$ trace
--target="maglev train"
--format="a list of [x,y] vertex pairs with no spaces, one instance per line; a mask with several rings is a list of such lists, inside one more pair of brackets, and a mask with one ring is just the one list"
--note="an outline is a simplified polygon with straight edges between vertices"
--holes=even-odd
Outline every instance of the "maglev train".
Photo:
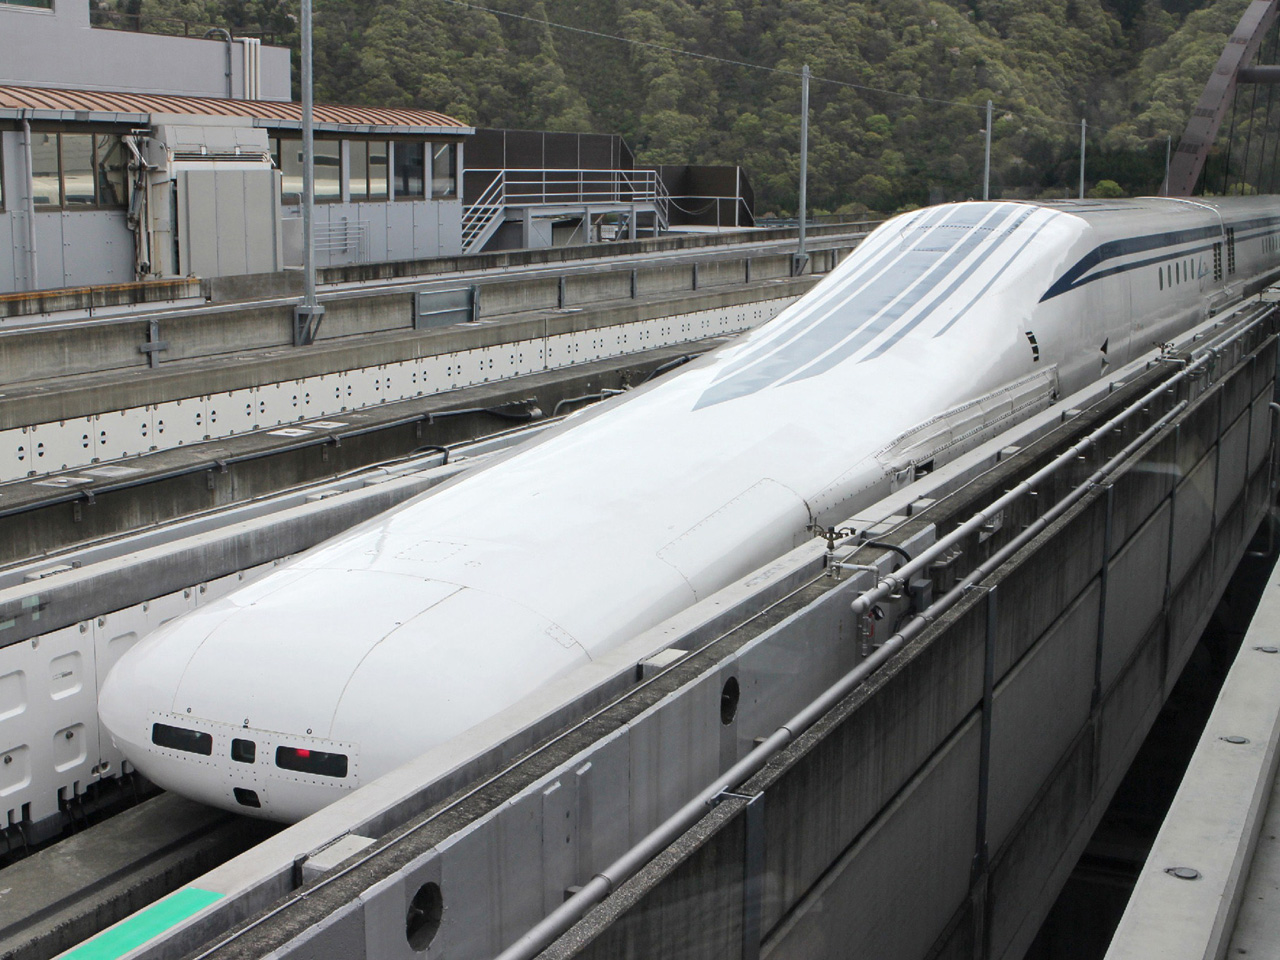
[[297,820],[399,765],[464,734],[537,690],[746,575],[888,492],[921,463],[945,459],[967,432],[942,416],[1026,383],[1065,396],[1203,320],[1220,306],[1260,287],[1280,265],[1280,197],[1202,201],[1160,199],[1102,202],[971,202],[920,209],[885,222],[814,288],[771,321],[668,376],[570,418],[531,443],[319,545],[224,598],[172,621],[138,642],[113,667],[100,693],[100,720],[137,770],[165,788],[222,808],[285,821]]

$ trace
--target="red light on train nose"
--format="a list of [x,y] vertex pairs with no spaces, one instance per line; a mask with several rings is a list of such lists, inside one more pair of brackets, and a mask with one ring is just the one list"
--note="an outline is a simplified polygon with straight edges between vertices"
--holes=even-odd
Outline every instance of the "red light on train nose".
[[348,755],[308,749],[278,746],[275,757],[276,765],[282,769],[320,776],[344,778],[348,775],[349,761]]

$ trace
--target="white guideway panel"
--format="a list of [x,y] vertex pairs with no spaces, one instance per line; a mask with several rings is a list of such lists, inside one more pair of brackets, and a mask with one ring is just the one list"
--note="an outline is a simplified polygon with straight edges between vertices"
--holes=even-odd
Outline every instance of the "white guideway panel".
[[1269,238],[1280,230],[1280,200],[1246,199],[1204,204],[1157,200],[1104,204],[966,203],[919,210],[886,223],[804,298],[752,333],[663,380],[602,404],[502,458],[307,552],[247,587],[165,626],[127,652],[109,675],[100,697],[100,718],[117,746],[144,774],[167,788],[218,806],[286,821],[300,818],[418,755],[462,736],[556,677],[562,677],[762,565],[908,481],[916,467],[951,457],[1106,373],[1197,322],[1280,264]]

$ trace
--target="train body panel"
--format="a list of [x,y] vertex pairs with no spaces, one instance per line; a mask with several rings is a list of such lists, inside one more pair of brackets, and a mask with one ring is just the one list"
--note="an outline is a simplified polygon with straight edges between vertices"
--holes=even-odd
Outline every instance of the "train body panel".
[[1073,392],[1189,325],[1280,261],[1275,241],[1280,202],[1259,198],[1206,204],[1162,200],[1074,204],[968,203],[929,208],[889,220],[808,294],[772,321],[672,375],[576,416],[527,446],[309,551],[261,580],[146,637],[121,659],[101,691],[101,717],[116,743],[139,769],[162,785],[210,803],[278,819],[294,820],[436,745],[460,736],[525,696],[759,567],[811,536],[811,526],[840,522],[890,489],[918,464],[952,456],[997,409],[1005,426],[1057,391]]

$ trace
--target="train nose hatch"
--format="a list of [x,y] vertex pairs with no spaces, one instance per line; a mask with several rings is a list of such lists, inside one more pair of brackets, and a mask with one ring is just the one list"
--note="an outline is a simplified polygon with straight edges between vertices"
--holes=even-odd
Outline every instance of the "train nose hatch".
[[256,809],[261,808],[261,802],[257,792],[250,789],[237,787],[233,789],[233,794],[236,800],[240,805]]

